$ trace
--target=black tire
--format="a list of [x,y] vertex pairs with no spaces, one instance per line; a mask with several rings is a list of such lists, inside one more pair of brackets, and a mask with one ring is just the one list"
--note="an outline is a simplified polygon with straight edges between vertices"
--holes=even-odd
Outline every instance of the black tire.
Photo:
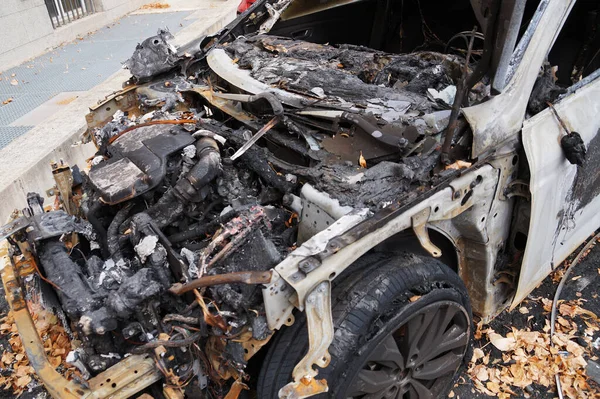
[[[319,371],[318,379],[327,378],[330,392],[315,397],[322,398],[364,397],[356,389],[365,376],[373,370],[394,370],[403,385],[396,385],[397,393],[391,389],[368,398],[409,398],[428,397],[418,395],[411,384],[428,386],[434,397],[445,397],[452,386],[459,371],[470,360],[473,329],[471,308],[465,286],[456,273],[436,259],[409,254],[386,254],[377,253],[364,256],[354,264],[334,282],[332,304],[335,330],[334,341],[330,347],[331,361],[328,367]],[[386,347],[392,338],[397,344],[400,352],[407,351],[406,342],[409,329],[418,330],[417,323],[448,314],[456,312],[442,335],[442,342],[447,342],[452,334],[462,328],[459,347],[433,358],[438,360],[443,357],[459,363],[457,367],[432,381],[420,380],[412,375],[423,377],[423,368],[409,372],[410,368],[395,370],[398,361],[392,364],[388,361],[372,363],[369,357],[385,348],[384,353],[391,353]],[[297,314],[295,324],[276,333],[261,369],[257,386],[259,399],[278,398],[279,389],[291,381],[292,370],[309,349],[305,314]],[[427,351],[443,347],[430,340],[432,344],[410,353],[426,357]],[[432,336],[423,334],[416,342],[422,341]],[[425,366],[430,370],[431,359],[426,361]],[[425,332],[437,331],[434,327]],[[435,311],[436,316],[430,316]]]

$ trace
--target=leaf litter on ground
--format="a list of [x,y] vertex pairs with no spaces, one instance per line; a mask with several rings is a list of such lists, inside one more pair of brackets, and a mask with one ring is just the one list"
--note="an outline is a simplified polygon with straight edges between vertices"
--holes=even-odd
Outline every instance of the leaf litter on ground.
[[[503,399],[524,397],[531,397],[531,387],[536,385],[545,387],[549,390],[555,390],[555,376],[559,375],[564,397],[573,399],[599,398],[600,393],[590,382],[586,372],[587,359],[597,359],[592,350],[595,335],[600,331],[600,321],[596,314],[584,308],[585,300],[580,298],[570,301],[559,302],[556,331],[551,344],[549,315],[540,331],[527,327],[521,328],[511,327],[508,333],[502,334],[480,322],[474,335],[483,346],[475,348],[468,371],[474,386],[480,393]],[[545,313],[550,313],[552,300],[545,298],[533,298],[538,302]],[[580,326],[572,318],[579,317],[584,326],[582,335]],[[521,314],[530,313],[519,310]],[[533,317],[529,316],[528,321]]]
[[[39,385],[34,369],[30,364],[19,336],[12,312],[0,319],[0,335],[7,339],[8,345],[0,358],[0,367],[3,371],[0,375],[0,387],[13,393],[17,397],[29,389]],[[73,367],[66,363],[67,354],[71,351],[71,342],[67,333],[59,321],[56,315],[42,308],[38,303],[27,302],[36,328],[43,342],[45,352],[52,366],[69,379],[75,376],[81,378],[79,372]]]

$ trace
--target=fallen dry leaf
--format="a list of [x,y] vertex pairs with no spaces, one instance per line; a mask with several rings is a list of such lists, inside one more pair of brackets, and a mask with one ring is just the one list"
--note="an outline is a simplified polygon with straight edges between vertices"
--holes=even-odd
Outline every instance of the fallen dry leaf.
[[516,349],[516,340],[512,337],[504,337],[501,335],[494,332],[488,333],[488,338],[492,344],[499,350],[504,352],[505,351],[510,351]]
[[549,312],[551,311],[552,305],[552,300],[551,300],[547,298],[541,298],[541,300],[543,307],[544,311]]
[[[15,398],[28,389],[30,384],[35,377],[35,370],[30,365],[10,311],[7,316],[0,320],[0,333],[7,337],[10,348],[4,351],[0,358],[1,368],[9,372],[0,376],[0,388],[11,391]],[[42,338],[45,350],[52,366],[63,370],[63,375],[68,378],[76,376],[80,378],[79,372],[74,368],[66,363],[66,357],[71,348],[71,343],[67,334],[55,315],[34,302],[27,302],[36,328]]]
[[472,362],[478,362],[476,361],[484,357],[485,355],[482,349],[480,348],[475,348],[473,351]]
[[474,371],[475,376],[479,381],[484,382],[488,381],[489,380],[489,376],[488,369],[486,366],[482,365],[478,365],[477,367],[476,365],[476,371]]
[[13,78],[10,82],[11,85],[15,86],[19,84],[18,80],[17,80]]
[[154,3],[147,4],[142,6],[140,9],[165,9],[170,7],[171,6],[167,3],[153,2]]
[[361,150],[359,158],[359,164],[362,168],[366,168],[367,166],[366,160],[365,159]]
[[469,162],[467,162],[460,160],[457,161],[452,164],[444,166],[446,170],[451,169],[457,170],[470,167],[472,164]]
[[25,375],[23,376],[18,378],[15,384],[20,388],[25,388],[32,380],[31,376],[27,375]]
[[494,381],[490,381],[486,383],[486,388],[489,390],[493,393],[499,393],[500,391],[500,386],[498,382]]

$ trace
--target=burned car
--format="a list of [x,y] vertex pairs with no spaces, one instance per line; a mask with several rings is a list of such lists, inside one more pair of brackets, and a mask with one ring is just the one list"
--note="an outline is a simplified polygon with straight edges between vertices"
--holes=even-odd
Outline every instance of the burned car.
[[[170,44],[171,34],[165,30],[141,43],[126,64],[133,76],[123,89],[91,108],[85,138],[98,148],[88,165],[52,164],[55,181],[50,206],[38,192],[27,196],[27,206],[2,228],[2,281],[29,360],[53,398],[123,398],[146,392],[156,397],[237,398],[246,388],[256,389],[258,398],[430,398],[446,396],[460,367],[469,361],[474,312],[486,321],[520,301],[599,226],[600,86],[597,57],[599,44],[597,3],[568,0],[439,2],[259,0],[222,31],[178,50]],[[67,380],[48,361],[27,305],[35,299],[58,316],[73,341],[66,361],[78,371]]]

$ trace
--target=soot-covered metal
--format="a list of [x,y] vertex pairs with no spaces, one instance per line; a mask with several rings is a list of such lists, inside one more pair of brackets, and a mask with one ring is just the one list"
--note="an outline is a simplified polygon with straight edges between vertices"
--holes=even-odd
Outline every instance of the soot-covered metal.
[[[327,216],[330,221],[354,209],[368,208],[370,213],[432,188],[447,171],[437,170],[441,133],[449,120],[451,100],[438,94],[451,90],[460,77],[461,60],[458,56],[432,52],[390,54],[353,45],[329,46],[265,35],[238,38],[212,46],[213,60],[201,53],[176,57],[163,30],[139,46],[127,64],[134,77],[137,105],[116,111],[107,121],[94,117],[87,136],[98,146],[98,153],[90,161],[89,170],[77,176],[72,195],[77,206],[68,208],[73,215],[81,216],[90,233],[82,236],[80,228],[61,227],[61,234],[37,239],[32,246],[46,279],[51,282],[67,320],[81,344],[74,350],[73,362],[84,375],[97,374],[117,363],[126,354],[154,353],[160,346],[165,352],[156,359],[167,381],[192,396],[200,391],[212,398],[228,392],[229,381],[244,381],[246,361],[273,336],[266,320],[260,285],[270,282],[270,271],[297,246],[302,186],[326,196],[337,209]],[[236,76],[240,77],[253,88],[236,87]],[[64,208],[64,199],[59,195],[52,209]],[[224,60],[230,63],[228,71],[217,67]],[[31,223],[29,238],[39,233]],[[232,66],[234,78],[228,82]]]
[[[15,257],[30,249],[57,297],[76,342],[71,358],[84,376],[101,373],[129,354],[152,353],[168,385],[191,397],[222,397],[229,391],[238,393],[246,378],[246,363],[274,335],[268,324],[260,285],[271,282],[271,270],[300,244],[353,210],[372,214],[392,204],[402,205],[431,190],[456,171],[440,164],[441,145],[459,80],[470,71],[461,55],[429,51],[395,54],[355,45],[327,45],[262,34],[273,26],[273,18],[290,3],[283,1],[267,5],[259,1],[248,13],[254,17],[237,20],[220,33],[178,52],[168,43],[172,36],[165,30],[141,43],[126,65],[133,74],[129,87],[104,101],[121,108],[108,117],[101,106],[94,110],[86,136],[99,148],[84,172],[71,171],[71,193],[59,191],[53,204],[42,211],[42,198],[31,195],[28,212],[1,232],[30,247],[13,246]],[[452,160],[466,159],[470,144],[470,132],[464,123],[452,140]],[[480,83],[471,89],[461,105],[476,103],[489,94],[489,86]],[[306,211],[311,205],[322,218]]]

